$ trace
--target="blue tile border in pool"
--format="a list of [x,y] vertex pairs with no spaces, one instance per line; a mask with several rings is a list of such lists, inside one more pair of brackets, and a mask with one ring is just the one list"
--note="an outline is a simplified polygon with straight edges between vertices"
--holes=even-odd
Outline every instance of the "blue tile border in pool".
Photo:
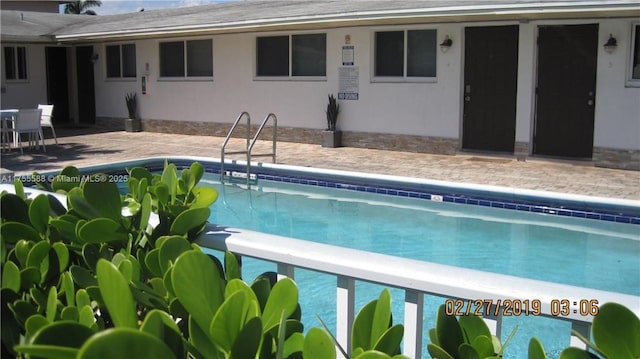
[[[473,190],[456,190],[463,193],[454,193],[417,184],[404,184],[400,187],[392,182],[370,178],[364,179],[357,179],[353,177],[322,174],[312,178],[291,170],[283,170],[258,166],[252,169],[252,174],[256,174],[258,181],[263,180],[341,189],[370,193],[440,201],[450,203],[497,208],[527,212],[588,219],[636,225],[640,225],[640,209],[601,204],[597,206],[589,203],[567,204],[547,198],[518,196],[514,195],[501,195]],[[156,161],[140,164],[153,172],[161,172],[164,167],[164,161]],[[181,159],[170,159],[176,166],[178,170],[188,168],[193,161]],[[246,172],[246,166],[235,164],[225,164],[226,171]],[[205,172],[215,174],[220,174],[220,167],[205,164]],[[109,172],[115,174],[126,174],[125,170],[121,167]]]
[[[491,198],[481,195],[448,193],[435,190],[410,190],[398,188],[385,183],[377,184],[364,184],[339,178],[335,181],[327,179],[313,179],[295,174],[276,175],[259,168],[252,172],[257,175],[258,180],[266,180],[271,181],[342,189],[395,196],[416,198],[430,200],[435,196],[440,196],[443,202],[496,208],[561,216],[581,218],[640,225],[640,214],[579,207],[566,206],[558,203],[548,203],[543,198],[539,201],[498,198]],[[244,167],[230,167],[226,166],[229,171],[245,171]],[[208,173],[220,174],[219,168],[206,168]]]

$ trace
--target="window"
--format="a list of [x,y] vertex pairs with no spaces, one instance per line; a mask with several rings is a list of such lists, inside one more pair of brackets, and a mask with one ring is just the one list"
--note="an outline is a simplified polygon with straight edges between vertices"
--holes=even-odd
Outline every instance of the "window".
[[213,77],[212,48],[212,40],[186,40],[188,41],[164,42],[160,43],[160,77]]
[[26,47],[16,46],[17,47],[9,46],[5,46],[4,49],[5,71],[5,75],[7,80],[27,80],[27,68]]
[[635,82],[636,81],[640,81],[640,24],[633,25],[632,38],[632,46],[630,79]]
[[436,76],[436,60],[437,56],[436,51],[436,30],[408,30],[406,31],[387,31],[375,33],[374,68],[374,76],[379,77],[427,78],[432,78]]
[[106,60],[107,78],[136,78],[136,53],[135,44],[125,44],[121,45],[106,45]]
[[322,77],[326,76],[326,34],[305,34],[301,35],[258,37],[256,40],[256,75],[259,77]]

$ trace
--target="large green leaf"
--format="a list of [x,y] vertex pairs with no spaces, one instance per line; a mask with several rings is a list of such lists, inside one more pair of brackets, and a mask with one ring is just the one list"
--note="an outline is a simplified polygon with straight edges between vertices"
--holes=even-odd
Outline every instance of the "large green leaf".
[[191,174],[192,182],[190,185],[190,189],[194,189],[193,188],[201,179],[204,173],[204,168],[202,164],[198,162],[193,162],[190,167],[189,169]]
[[335,344],[332,337],[324,330],[319,328],[314,327],[309,330],[304,341],[303,350],[303,357],[306,359],[319,359],[336,358],[336,353]]
[[193,248],[188,240],[181,236],[171,236],[162,241],[159,245],[159,255],[158,259],[162,273],[166,272],[168,269],[176,260],[182,253],[192,250]]
[[32,225],[41,235],[45,234],[47,230],[47,225],[49,221],[49,201],[46,195],[41,194],[35,197],[29,206],[29,218]]
[[51,323],[45,317],[40,314],[36,314],[29,317],[25,323],[25,329],[28,336],[32,337],[41,329]]
[[29,224],[28,207],[27,203],[21,197],[14,194],[8,193],[4,193],[0,198],[0,214],[1,218],[8,222],[19,222],[25,224]]
[[369,345],[371,338],[371,334],[373,323],[373,319],[377,300],[373,300],[362,307],[356,316],[352,328],[351,348],[353,353],[358,348],[365,350],[371,349]]
[[27,258],[29,253],[31,249],[35,243],[31,241],[21,240],[19,240],[15,245],[15,254],[20,266],[23,267],[23,268],[27,266]]
[[389,359],[393,358],[385,353],[373,350],[370,350],[365,352],[361,353],[356,356],[354,356],[354,359]]
[[72,210],[83,219],[90,219],[102,217],[100,211],[90,202],[86,199],[81,188],[76,187],[70,190],[67,195],[67,199],[68,205],[70,210]]
[[600,350],[610,358],[623,359],[633,359],[640,358],[640,319],[629,309],[617,303],[605,303],[600,307],[599,312],[594,318],[592,329],[593,338],[599,350]]
[[154,309],[148,313],[140,328],[140,330],[159,338],[171,349],[176,357],[181,358],[185,358],[185,351],[182,334],[178,326],[170,315],[163,311]]
[[122,201],[117,184],[114,182],[108,181],[108,176],[103,174],[97,174],[92,176],[90,180],[84,183],[83,188],[84,197],[88,202],[92,204],[99,214],[103,217],[109,218],[115,221],[119,221],[121,219]]
[[262,325],[259,317],[253,317],[248,321],[239,334],[231,350],[231,358],[255,358],[260,347],[262,336]]
[[480,355],[478,353],[474,347],[469,344],[465,343],[462,343],[458,349],[459,357],[462,359],[481,359]]
[[253,300],[245,291],[241,290],[235,292],[225,300],[216,312],[209,328],[209,335],[213,340],[214,343],[224,351],[230,353],[235,342],[246,323],[253,318],[259,316],[259,312],[257,300]]
[[598,359],[601,357],[596,356],[596,355],[575,347],[569,347],[565,349],[560,353],[559,359]]
[[217,200],[218,196],[218,192],[214,188],[208,187],[197,187],[192,190],[195,197],[195,199],[191,205],[191,208],[208,208]]
[[80,229],[78,233],[80,239],[87,243],[100,243],[118,241],[128,241],[128,233],[121,227],[119,223],[109,218],[95,218],[86,222]]
[[472,340],[471,344],[478,353],[481,358],[489,357],[497,354],[494,347],[493,340],[489,337],[482,335],[476,337]]
[[113,264],[101,258],[97,265],[97,278],[102,298],[114,322],[117,327],[137,328],[137,323],[136,308],[131,291],[127,282],[123,276]]
[[468,339],[468,343],[472,343],[475,338],[479,336],[484,336],[491,339],[491,333],[488,327],[482,318],[482,317],[474,315],[461,315],[458,319],[459,325]]
[[56,320],[57,314],[57,307],[58,303],[57,298],[57,290],[55,286],[51,286],[49,291],[47,299],[46,314],[46,318],[49,322],[53,322]]
[[98,282],[94,276],[89,270],[82,266],[78,265],[72,265],[70,268],[70,272],[73,279],[76,284],[82,288],[85,288],[91,286],[97,286]]
[[167,359],[175,358],[174,354],[168,346],[160,339],[150,334],[130,328],[120,328],[109,329],[92,336],[80,349],[77,359],[102,359],[125,358],[148,359],[166,358]]
[[207,221],[210,215],[210,210],[207,206],[206,208],[190,208],[180,213],[175,219],[171,226],[170,230],[170,234],[179,235],[187,234],[191,230],[195,228],[200,227]]
[[95,334],[94,331],[76,322],[66,321],[58,321],[42,327],[34,336],[31,342],[32,344],[51,345],[73,348],[80,348],[91,336]]
[[189,316],[188,322],[189,332],[189,341],[198,351],[205,358],[210,359],[225,358],[225,356],[222,352],[217,349],[211,340],[208,335],[208,331],[203,331],[200,327],[195,321],[194,316]]
[[238,257],[234,254],[228,251],[226,251],[224,255],[225,271],[227,281],[231,281],[233,279],[241,279],[241,267],[238,260]]
[[397,324],[389,328],[383,333],[375,344],[373,349],[379,351],[383,352],[389,355],[393,355],[399,352],[401,343],[403,338],[404,330],[404,325]]
[[433,359],[453,359],[455,358],[439,346],[432,343],[427,344],[427,349],[430,355]]
[[57,242],[52,245],[52,248],[55,253],[57,257],[59,268],[61,273],[65,270],[66,270],[69,264],[69,251],[67,245],[64,244],[59,242]]
[[69,192],[80,185],[81,176],[80,172],[77,168],[72,166],[64,167],[60,173],[54,177],[51,184],[52,188],[55,192]]
[[391,299],[389,289],[384,289],[381,293],[377,301],[372,322],[371,334],[368,347],[365,349],[374,349],[377,342],[389,327],[391,319]]
[[19,345],[14,348],[18,351],[30,355],[31,358],[63,359],[75,359],[77,354],[80,350],[73,348],[63,347],[52,345]]
[[446,314],[444,305],[441,305],[438,310],[436,322],[436,334],[440,344],[440,347],[448,353],[456,357],[456,353],[458,352],[458,348],[463,342],[463,334],[461,329],[455,316],[450,316]]
[[41,241],[41,238],[36,230],[32,227],[23,223],[15,222],[4,222],[0,227],[0,235],[2,236],[2,240],[6,243],[15,243],[22,239],[29,241],[37,242]]
[[16,293],[20,292],[21,282],[21,277],[20,270],[14,262],[9,261],[4,264],[2,272],[2,278],[1,289],[9,289]]
[[298,289],[294,281],[289,278],[283,278],[274,285],[269,296],[262,315],[263,329],[266,333],[279,324],[281,315],[284,311],[286,319],[287,318],[292,315],[296,309],[298,304]]
[[538,339],[534,337],[530,340],[528,348],[528,359],[547,359],[546,353],[545,352],[541,343]]
[[224,283],[219,272],[217,265],[205,253],[195,250],[184,253],[178,257],[171,271],[171,282],[176,295],[180,302],[194,319],[203,331],[208,332],[209,326],[216,312],[224,300]]

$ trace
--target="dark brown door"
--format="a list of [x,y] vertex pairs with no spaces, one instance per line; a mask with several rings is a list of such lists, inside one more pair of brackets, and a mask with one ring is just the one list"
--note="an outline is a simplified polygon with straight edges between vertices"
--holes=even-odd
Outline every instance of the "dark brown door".
[[463,148],[473,150],[507,152],[513,153],[515,138],[516,106],[518,51],[518,26],[493,26],[489,27],[465,27],[464,103],[463,122]]
[[54,125],[69,122],[69,97],[68,86],[67,63],[67,48],[63,47],[46,47],[47,92],[47,97],[48,103],[54,105],[52,117],[52,121]]
[[95,110],[94,72],[93,50],[93,46],[80,46],[76,48],[77,73],[78,103],[79,123],[88,124],[94,124],[96,115]]
[[536,116],[534,144],[534,154],[576,158],[591,158],[593,150],[594,120],[598,25],[543,26],[539,28],[538,49],[538,70]]

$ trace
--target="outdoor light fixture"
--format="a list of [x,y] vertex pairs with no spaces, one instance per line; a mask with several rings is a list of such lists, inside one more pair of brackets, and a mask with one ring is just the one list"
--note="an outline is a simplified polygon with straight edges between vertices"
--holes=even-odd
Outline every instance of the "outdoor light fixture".
[[94,64],[98,61],[99,55],[96,53],[92,54],[92,55],[90,60],[92,64]]
[[603,46],[605,51],[606,52],[610,54],[617,48],[617,40],[611,33],[607,41]]
[[450,49],[452,45],[452,40],[448,37],[450,36],[446,35],[444,40],[443,41],[440,45],[440,48],[443,53],[445,53]]

